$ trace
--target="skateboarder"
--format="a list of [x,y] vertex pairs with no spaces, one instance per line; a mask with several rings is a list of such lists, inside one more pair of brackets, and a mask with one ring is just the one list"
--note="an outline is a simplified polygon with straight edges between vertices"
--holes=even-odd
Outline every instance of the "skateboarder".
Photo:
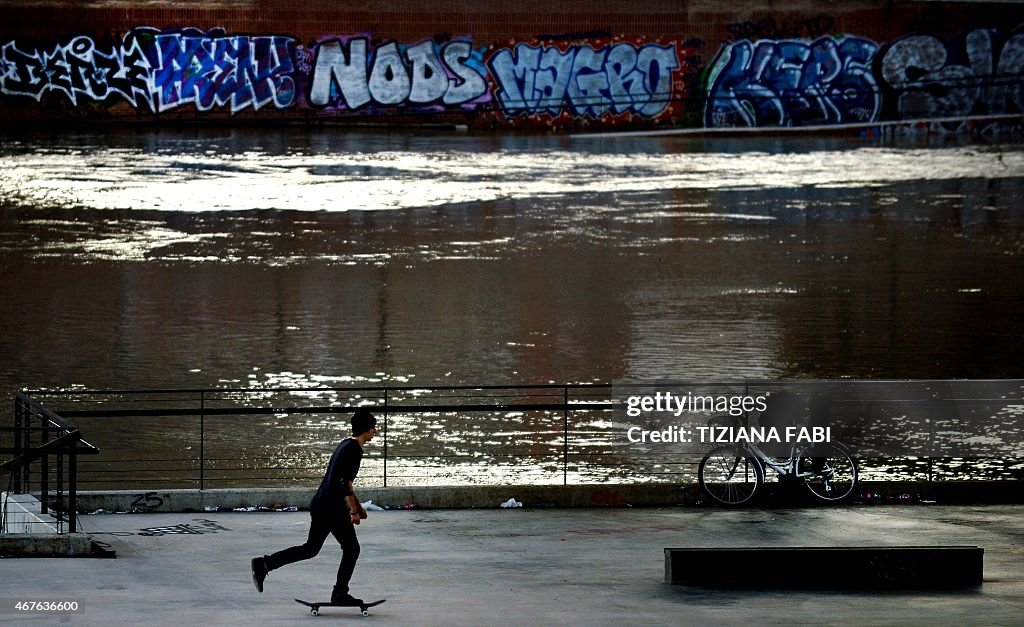
[[357,476],[363,454],[363,447],[376,435],[376,419],[366,408],[359,408],[352,415],[352,437],[344,439],[334,451],[320,486],[310,503],[311,526],[305,544],[292,547],[267,556],[253,558],[251,563],[253,580],[258,591],[262,593],[267,573],[280,567],[317,556],[328,534],[333,534],[342,547],[343,553],[331,599],[331,603],[359,605],[363,601],[349,595],[349,582],[361,550],[353,527],[368,516],[353,490],[353,482]]

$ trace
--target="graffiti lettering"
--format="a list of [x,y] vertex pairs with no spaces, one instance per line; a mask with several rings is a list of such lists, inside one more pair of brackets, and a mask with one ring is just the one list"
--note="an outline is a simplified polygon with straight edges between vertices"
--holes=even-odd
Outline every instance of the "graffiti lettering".
[[200,535],[214,533],[231,530],[213,521],[206,519],[193,519],[195,524],[187,523],[177,525],[156,527],[140,529],[139,536],[189,535]]
[[190,103],[202,111],[230,104],[232,114],[251,105],[255,111],[272,102],[277,108],[286,108],[293,104],[295,93],[294,81],[291,75],[293,67],[289,49],[293,39],[281,36],[256,36],[212,37],[200,34],[172,33],[156,35],[155,40],[153,86],[159,112]]
[[398,105],[410,98],[411,80],[403,62],[397,44],[392,42],[378,49],[375,59],[368,86],[371,97],[377,102],[384,105]]
[[675,47],[652,44],[637,47],[627,42],[596,49],[589,45],[573,46],[564,51],[556,47],[517,44],[514,50],[501,49],[490,58],[489,65],[497,88],[497,100],[508,117],[542,113],[558,115],[566,103],[574,116],[599,117],[608,113],[634,112],[645,118],[653,118],[664,112],[672,100],[672,75],[680,66]]
[[18,49],[13,41],[4,44],[0,58],[0,93],[29,96],[38,101],[47,93],[53,91],[64,94],[74,105],[80,96],[95,100],[103,100],[112,95],[121,96],[136,107],[140,98],[147,104],[151,104],[149,87],[147,82],[150,66],[136,40],[126,41],[124,46],[115,46],[108,52],[99,51],[90,37],[78,36],[65,45],[57,45],[52,51],[38,50],[27,52]]
[[401,46],[393,42],[382,45],[370,54],[369,41],[361,37],[343,42],[337,39],[324,42],[317,47],[309,92],[309,103],[322,107],[333,104],[350,109],[358,109],[372,103],[383,106],[444,104],[461,105],[478,101],[487,94],[487,84],[482,72],[481,54],[473,50],[471,43],[464,41],[451,41],[439,47],[429,40],[410,46]]
[[164,504],[164,500],[155,492],[148,492],[148,493],[137,495],[130,507],[133,509],[148,509],[146,510],[156,509],[160,507]]
[[962,44],[946,44],[932,36],[918,35],[901,39],[887,48],[881,63],[882,78],[893,92],[898,116],[903,119],[1011,113],[1024,110],[1024,33],[1015,34],[1006,40],[997,52],[994,42],[995,33],[978,28],[962,38]]
[[705,111],[705,124],[709,127],[750,126],[799,126],[817,124],[853,123],[875,121],[882,101],[870,65],[878,47],[866,39],[850,37],[823,37],[811,42],[791,40],[750,42],[743,41],[725,46],[720,52],[708,76],[708,99]]
[[50,51],[21,52],[12,41],[4,45],[0,66],[6,70],[0,74],[0,92],[13,95],[27,95],[39,100],[49,91],[62,92],[75,106],[80,96],[100,101],[117,94],[136,108],[143,103],[152,111],[163,111],[189,103],[204,111],[229,104],[233,113],[250,106],[257,109],[272,102],[279,108],[291,106],[294,98],[293,68],[289,50],[291,38],[275,36],[261,37],[215,37],[199,34],[174,33],[166,34],[147,28],[139,28],[128,34],[120,46],[114,46],[110,52],[101,52],[90,37],[80,36]]

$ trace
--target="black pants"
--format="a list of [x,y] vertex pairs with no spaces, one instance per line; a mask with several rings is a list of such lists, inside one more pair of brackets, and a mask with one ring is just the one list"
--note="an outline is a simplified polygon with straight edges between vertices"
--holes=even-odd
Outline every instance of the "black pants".
[[312,558],[318,554],[327,536],[332,533],[342,547],[343,555],[339,566],[334,594],[348,593],[350,580],[360,553],[360,548],[354,526],[348,517],[338,518],[312,515],[308,538],[304,544],[285,549],[269,556],[266,560],[267,570],[273,570],[292,563]]

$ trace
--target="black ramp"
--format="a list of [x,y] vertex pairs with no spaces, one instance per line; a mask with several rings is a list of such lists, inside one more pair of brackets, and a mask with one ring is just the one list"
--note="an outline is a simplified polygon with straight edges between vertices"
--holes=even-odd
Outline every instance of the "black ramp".
[[825,588],[848,589],[875,588],[954,588],[981,585],[983,576],[983,549],[975,546],[897,546],[893,547],[804,547],[768,548],[665,548],[665,581],[670,584],[713,587],[781,588]]

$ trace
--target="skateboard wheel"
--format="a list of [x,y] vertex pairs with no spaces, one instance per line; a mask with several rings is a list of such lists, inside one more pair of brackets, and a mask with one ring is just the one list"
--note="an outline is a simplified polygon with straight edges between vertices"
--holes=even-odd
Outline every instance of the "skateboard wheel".
[[311,614],[314,616],[318,616],[319,612],[315,609],[311,609]]
[[368,616],[368,609],[362,609],[361,611],[363,616]]

